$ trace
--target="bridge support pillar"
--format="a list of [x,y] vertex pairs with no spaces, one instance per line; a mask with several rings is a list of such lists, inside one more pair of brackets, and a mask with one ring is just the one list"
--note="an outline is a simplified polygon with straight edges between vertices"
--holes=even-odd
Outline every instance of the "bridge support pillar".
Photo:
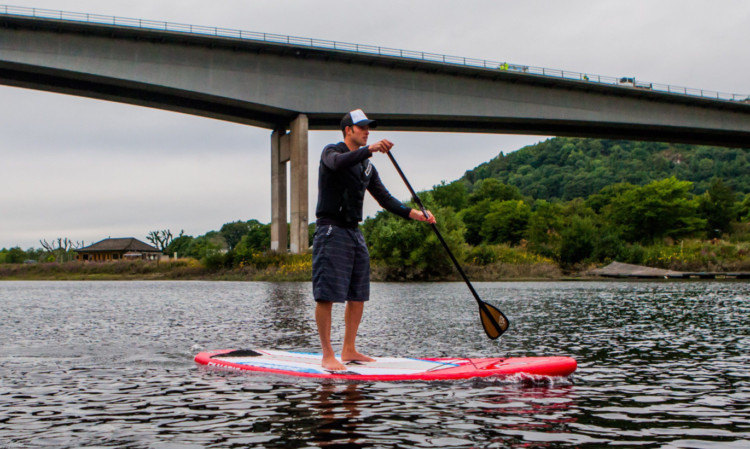
[[308,120],[306,115],[299,115],[289,126],[290,131],[287,135],[285,128],[273,131],[271,138],[272,206],[271,239],[271,250],[284,252],[287,247],[287,180],[286,163],[290,161],[290,209],[291,215],[289,249],[291,253],[303,253],[309,248],[308,237]]
[[285,129],[278,129],[273,131],[271,138],[271,206],[272,210],[271,231],[271,250],[285,252],[287,248],[288,237],[287,224],[287,169],[286,164],[289,160],[289,153],[288,136]]
[[308,225],[308,119],[306,115],[301,114],[291,123],[289,136],[291,189],[290,198],[291,225],[290,252],[298,254],[306,252],[309,248]]

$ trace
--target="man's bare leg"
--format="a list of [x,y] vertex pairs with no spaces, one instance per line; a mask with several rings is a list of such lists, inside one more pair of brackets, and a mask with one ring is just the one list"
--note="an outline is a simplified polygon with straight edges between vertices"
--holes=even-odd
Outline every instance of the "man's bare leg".
[[345,329],[344,342],[341,357],[343,362],[350,361],[360,361],[371,362],[376,360],[356,351],[355,342],[359,326],[363,313],[364,305],[364,301],[348,301],[346,305],[345,314]]
[[316,307],[315,316],[323,354],[322,363],[323,368],[330,370],[346,370],[345,366],[337,360],[331,342],[332,302],[328,302],[318,301]]

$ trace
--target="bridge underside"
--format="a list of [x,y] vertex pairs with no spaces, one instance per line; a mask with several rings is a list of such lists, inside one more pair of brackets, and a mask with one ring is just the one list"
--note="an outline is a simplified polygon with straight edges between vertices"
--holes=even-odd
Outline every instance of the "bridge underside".
[[[0,61],[0,84],[17,87],[67,94],[154,108],[200,116],[270,129],[288,128],[291,122],[303,112],[289,109],[168,87],[36,66]],[[746,147],[750,141],[750,131],[733,129],[718,130],[704,127],[638,123],[629,123],[557,118],[472,115],[380,113],[367,108],[370,115],[377,117],[381,129],[404,131],[546,135],[672,142],[737,147]],[[310,130],[338,130],[341,117],[346,111],[328,112],[306,111]],[[743,109],[750,108],[740,104]]]
[[380,128],[389,130],[533,134],[663,141],[747,147],[750,140],[750,105],[654,92],[648,90],[550,78],[533,75],[290,45],[114,26],[0,15],[0,84],[94,98],[168,110],[271,129],[274,249],[286,248],[286,162],[291,162],[291,248],[295,253],[307,249],[307,131],[338,129],[342,114],[359,106],[378,119]]

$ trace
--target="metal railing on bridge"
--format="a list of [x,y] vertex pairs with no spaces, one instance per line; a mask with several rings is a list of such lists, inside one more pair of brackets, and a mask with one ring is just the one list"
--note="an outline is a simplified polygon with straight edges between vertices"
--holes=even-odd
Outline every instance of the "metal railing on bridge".
[[0,15],[26,17],[144,29],[205,36],[211,36],[286,45],[300,46],[312,48],[424,61],[443,64],[509,72],[591,83],[596,83],[627,88],[648,90],[668,94],[682,95],[750,104],[750,95],[736,94],[647,82],[631,77],[616,77],[522,65],[479,59],[375,46],[301,37],[177,23],[54,10],[0,5]]

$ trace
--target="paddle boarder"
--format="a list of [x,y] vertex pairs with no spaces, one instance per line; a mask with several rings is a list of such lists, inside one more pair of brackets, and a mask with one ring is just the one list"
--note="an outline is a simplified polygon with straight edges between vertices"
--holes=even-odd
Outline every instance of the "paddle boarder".
[[377,126],[376,121],[369,119],[360,108],[345,114],[341,121],[341,130],[344,138],[343,142],[327,145],[322,151],[319,170],[316,230],[313,243],[313,293],[316,304],[315,317],[323,353],[322,366],[326,369],[335,371],[347,369],[343,363],[336,359],[331,342],[332,304],[346,302],[344,343],[341,355],[342,361],[375,361],[356,350],[355,342],[364,307],[364,302],[369,300],[370,285],[369,272],[369,252],[358,224],[363,218],[363,203],[365,191],[369,192],[384,209],[404,218],[435,223],[435,219],[428,210],[426,216],[422,211],[405,206],[387,191],[370,159],[376,153],[387,153],[395,145],[386,138],[367,146],[370,129]]

